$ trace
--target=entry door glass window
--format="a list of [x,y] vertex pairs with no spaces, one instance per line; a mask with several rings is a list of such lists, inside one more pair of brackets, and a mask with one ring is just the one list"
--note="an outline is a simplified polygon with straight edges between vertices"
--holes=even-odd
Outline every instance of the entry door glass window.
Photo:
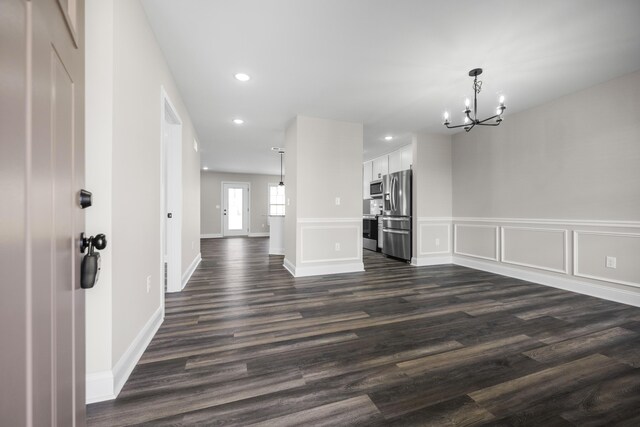
[[230,231],[237,230],[243,230],[243,188],[228,188],[228,227]]

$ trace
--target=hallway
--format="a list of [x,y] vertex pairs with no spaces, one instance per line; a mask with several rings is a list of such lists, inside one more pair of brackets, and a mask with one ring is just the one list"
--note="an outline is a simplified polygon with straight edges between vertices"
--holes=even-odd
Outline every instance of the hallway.
[[282,256],[267,256],[268,238],[202,239],[203,260],[183,292],[166,296],[166,319],[116,400],[87,406],[88,425],[109,426],[149,423],[153,425],[372,425],[455,424],[600,425],[640,419],[640,309],[454,265],[415,268],[364,250],[366,272],[295,279],[282,267]]

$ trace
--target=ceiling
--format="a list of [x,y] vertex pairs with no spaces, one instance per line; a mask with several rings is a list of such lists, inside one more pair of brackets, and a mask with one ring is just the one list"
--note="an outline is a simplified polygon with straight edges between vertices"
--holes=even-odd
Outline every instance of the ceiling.
[[[449,1],[391,0],[141,0],[199,135],[202,167],[224,172],[279,173],[279,156],[269,148],[284,145],[284,129],[296,114],[364,123],[364,159],[370,159],[409,142],[413,132],[447,133],[441,124],[443,110],[450,110],[456,123],[461,119],[464,99],[472,96],[470,68],[483,67],[483,88],[479,98],[479,117],[494,114],[499,94],[505,94],[508,115],[610,79],[640,69],[640,0]],[[236,72],[248,73],[252,80],[243,83],[233,79]],[[246,122],[236,126],[232,120],[238,117]],[[389,142],[383,139],[387,134],[395,138]]]

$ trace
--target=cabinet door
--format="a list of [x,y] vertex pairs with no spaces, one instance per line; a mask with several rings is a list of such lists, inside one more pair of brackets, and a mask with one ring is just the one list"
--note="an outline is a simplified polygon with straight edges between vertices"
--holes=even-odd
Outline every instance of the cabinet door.
[[389,154],[388,159],[388,165],[389,173],[392,173],[400,171],[404,169],[402,166],[401,157],[401,150],[397,150]]
[[370,181],[372,180],[373,172],[373,161],[368,161],[363,164],[363,199],[370,199]]
[[373,162],[373,180],[377,180],[383,178],[381,177],[388,174],[388,156],[381,156],[383,157],[376,158]]
[[410,169],[412,168],[413,158],[412,159],[413,154],[412,147],[411,145],[407,145],[409,146],[404,147],[400,150],[401,158],[401,170],[405,170]]

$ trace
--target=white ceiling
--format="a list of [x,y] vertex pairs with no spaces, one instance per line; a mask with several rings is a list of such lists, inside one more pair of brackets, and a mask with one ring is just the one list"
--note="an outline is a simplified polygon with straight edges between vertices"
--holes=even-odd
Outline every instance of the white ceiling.
[[[409,142],[411,132],[451,132],[441,125],[444,108],[453,112],[454,121],[460,121],[465,97],[472,97],[470,68],[483,67],[483,89],[478,99],[481,116],[493,114],[500,92],[506,95],[507,114],[520,111],[595,84],[640,69],[640,0],[447,1],[393,0],[142,0],[146,13],[175,78],[200,138],[202,166],[226,172],[279,173],[279,156],[269,148],[284,145],[284,129],[296,114],[363,123],[365,132],[364,159],[369,159]],[[249,73],[251,80],[243,84],[232,77],[238,72]],[[231,123],[236,116],[245,120],[244,126]],[[391,143],[382,139],[388,134],[395,136]]]

